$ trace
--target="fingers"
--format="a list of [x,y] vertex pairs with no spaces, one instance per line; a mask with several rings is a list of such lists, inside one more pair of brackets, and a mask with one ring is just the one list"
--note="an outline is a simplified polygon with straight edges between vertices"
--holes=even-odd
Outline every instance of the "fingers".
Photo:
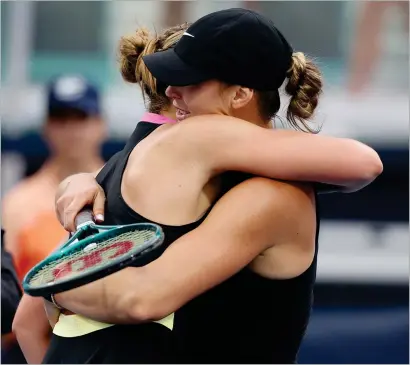
[[76,228],[75,219],[78,213],[82,210],[84,206],[88,205],[89,203],[88,201],[80,200],[77,199],[73,201],[65,208],[64,209],[62,215],[63,221],[62,223],[65,229],[70,232],[75,232]]
[[93,203],[94,197],[93,199],[94,194],[89,195],[79,194],[78,195],[72,196],[61,197],[56,203],[57,216],[60,222],[65,229],[69,232],[75,232],[76,228],[75,219],[78,214],[84,207]]
[[60,198],[56,200],[55,205],[55,210],[57,218],[62,226],[66,229],[64,215],[64,203],[61,198]]
[[75,219],[78,213],[87,205],[92,205],[94,218],[98,222],[103,222],[104,220],[105,195],[103,189],[96,183],[92,190],[91,189],[84,192],[73,195],[71,194],[63,195],[56,201],[56,213],[60,222],[65,229],[70,232],[75,232],[76,228]]
[[96,194],[94,199],[93,206],[93,211],[94,217],[96,222],[100,222],[100,223],[104,221],[104,216],[105,200],[106,200],[104,192],[102,188],[100,188]]
[[64,188],[56,197],[56,213],[60,222],[65,229],[70,232],[75,232],[76,228],[75,219],[78,214],[85,206],[92,205],[94,218],[98,222],[104,221],[105,194],[103,190],[92,175],[88,174],[79,174],[71,177],[69,183]]

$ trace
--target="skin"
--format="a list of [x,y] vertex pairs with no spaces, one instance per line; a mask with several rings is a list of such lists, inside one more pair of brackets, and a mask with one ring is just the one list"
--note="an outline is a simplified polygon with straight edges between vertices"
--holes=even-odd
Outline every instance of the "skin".
[[28,296],[24,295],[21,300],[20,304],[15,315],[12,329],[15,334],[21,349],[28,363],[33,364],[41,364],[49,344],[51,331],[58,319],[59,311],[53,304],[38,298]]

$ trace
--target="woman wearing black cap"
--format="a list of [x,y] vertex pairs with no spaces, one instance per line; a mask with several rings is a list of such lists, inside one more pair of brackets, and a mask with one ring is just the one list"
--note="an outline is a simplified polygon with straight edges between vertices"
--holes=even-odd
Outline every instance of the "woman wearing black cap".
[[[161,318],[176,310],[174,330],[187,362],[294,362],[309,317],[316,266],[318,222],[314,193],[310,186],[273,181],[239,173],[225,173],[214,179],[210,178],[227,169],[219,165],[222,160],[232,170],[242,170],[253,157],[250,152],[258,153],[270,138],[265,130],[251,125],[267,127],[270,119],[279,109],[279,87],[287,75],[291,78],[287,90],[293,95],[288,115],[292,122],[309,117],[316,106],[321,84],[317,70],[300,55],[293,56],[290,47],[276,29],[265,19],[254,13],[241,9],[232,9],[207,15],[190,27],[174,49],[145,57],[145,63],[160,81],[177,85],[168,89],[168,94],[180,109],[178,117],[181,121],[189,117],[189,122],[159,128],[128,154],[129,159],[106,173],[112,176],[111,182],[104,187],[107,197],[107,210],[119,209],[118,193],[125,212],[137,219],[149,220],[134,212],[174,225],[164,225],[170,243],[184,230],[188,233],[171,244],[159,258],[143,268],[130,268],[86,286],[55,296],[56,302],[72,311],[109,323],[139,323]],[[178,72],[184,81],[167,80],[169,71]],[[253,57],[241,59],[243,46],[249,46]],[[199,216],[202,223],[198,228],[184,224]],[[193,116],[206,113],[236,116],[249,122],[222,116]],[[149,159],[140,158],[152,146],[158,147],[156,155],[151,148]],[[261,161],[255,163],[254,170],[248,172],[260,175]],[[115,223],[116,217],[106,215],[106,224]],[[189,195],[199,180],[200,190]],[[193,211],[186,209],[194,196]],[[203,169],[210,169],[203,182]]]

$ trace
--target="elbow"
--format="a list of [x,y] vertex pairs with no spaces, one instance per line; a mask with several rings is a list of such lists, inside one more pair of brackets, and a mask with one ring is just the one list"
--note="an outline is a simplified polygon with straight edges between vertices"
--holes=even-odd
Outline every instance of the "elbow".
[[33,336],[33,332],[34,333],[36,329],[35,327],[33,331],[33,327],[32,324],[24,320],[24,318],[19,318],[19,316],[15,316],[14,321],[13,319],[11,331],[15,335],[17,339],[22,338]]
[[350,192],[357,191],[363,188],[368,185],[376,179],[383,171],[383,164],[377,152],[373,149],[365,145],[361,144],[362,150],[360,154],[361,158],[357,159],[358,164],[356,168],[357,174],[354,184],[353,183],[349,190]]
[[371,148],[367,146],[368,150],[366,156],[363,163],[362,164],[363,172],[361,177],[363,181],[369,183],[376,179],[383,171],[383,164],[377,152]]
[[370,166],[369,173],[371,180],[372,181],[382,174],[383,170],[383,164],[379,156],[375,150],[374,152],[375,157],[374,155],[372,162],[372,165]]
[[12,332],[18,339],[22,334],[24,334],[31,331],[29,329],[30,325],[19,320],[18,317],[15,317],[12,323]]
[[13,319],[11,329],[14,334],[18,334],[16,333],[19,332],[23,329],[25,328],[25,324],[24,320],[20,320],[20,317],[18,312],[17,311]]

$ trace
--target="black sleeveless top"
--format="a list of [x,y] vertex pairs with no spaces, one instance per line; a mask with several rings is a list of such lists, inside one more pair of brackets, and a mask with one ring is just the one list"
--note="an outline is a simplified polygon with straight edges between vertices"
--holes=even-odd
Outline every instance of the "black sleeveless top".
[[[307,327],[313,302],[313,288],[316,277],[319,227],[319,214],[317,206],[315,255],[310,267],[298,277],[286,280],[273,280],[264,278],[245,268],[235,275],[219,285],[192,300],[175,313],[174,329],[180,352],[183,356],[180,362],[189,363],[295,363],[300,345]],[[238,173],[227,173],[224,178],[225,188],[231,187],[243,181],[246,175]]]
[[[300,276],[289,280],[272,280],[261,277],[246,268],[223,283],[194,299],[178,310],[175,314],[173,333],[176,337],[179,356],[178,362],[208,363],[292,363],[296,361],[297,353],[308,323],[313,299],[313,287],[316,276],[317,250],[319,227],[319,215],[317,211],[316,249],[313,261],[309,268]],[[140,122],[124,149],[113,157],[97,177],[97,181],[103,187],[107,197],[105,224],[126,224],[140,222],[152,222],[132,210],[124,201],[121,194],[121,179],[129,156],[135,146],[160,125],[145,122]],[[173,226],[161,225],[165,234],[165,241],[161,251],[156,252],[157,258],[174,241],[195,228],[207,217],[206,213],[203,218],[197,222],[181,226]],[[238,172],[226,172],[221,177],[222,188],[220,196],[252,175]]]
[[[53,335],[51,342],[43,363],[53,364],[60,363],[128,364],[149,363],[178,363],[181,356],[177,356],[177,348],[172,331],[159,323],[152,322],[136,325],[117,325],[96,331],[80,337],[66,338]],[[131,209],[124,201],[121,192],[121,181],[130,154],[138,143],[161,125],[142,121],[137,126],[124,148],[110,159],[96,177],[97,182],[102,186],[106,195],[105,217],[104,224],[108,225],[127,224],[146,222],[156,223],[140,215]],[[211,207],[202,218],[196,222],[180,226],[169,226],[161,224],[165,237],[163,245],[158,249],[145,256],[143,262],[137,261],[133,266],[139,266],[147,263],[159,257],[170,244],[180,237],[197,227],[204,220],[211,209]]]
[[[117,325],[88,335],[73,339],[58,339],[65,349],[76,340],[76,349],[80,352],[80,347],[87,347],[82,358],[83,363],[179,363],[183,362],[202,363],[290,363],[294,361],[309,318],[313,296],[312,292],[316,271],[316,253],[313,262],[304,274],[292,280],[268,280],[255,274],[246,268],[223,283],[187,303],[175,313],[173,332],[158,323],[147,323],[140,325]],[[96,178],[106,193],[105,224],[129,224],[143,222],[157,223],[143,217],[131,209],[122,198],[121,189],[122,176],[130,154],[136,145],[161,125],[145,122],[140,122],[124,148],[110,159]],[[163,246],[151,255],[150,260],[154,260],[162,254],[167,247],[180,237],[199,226],[209,213],[212,206],[199,221],[181,226],[169,226],[160,224],[164,231],[165,239]],[[238,172],[228,172],[221,175],[222,188],[220,196],[252,175]],[[90,345],[86,345],[87,337],[99,348],[89,357],[85,357],[90,351]],[[70,363],[78,363],[80,359],[76,356]],[[319,230],[319,223],[317,219],[317,233]]]
[[[107,225],[128,224],[147,222],[158,224],[142,216],[129,207],[124,200],[121,193],[121,185],[122,177],[130,155],[136,145],[161,125],[142,121],[137,126],[123,150],[113,156],[96,177],[97,182],[101,185],[106,195],[105,218],[103,223]],[[152,322],[139,325],[126,326],[118,325],[111,327],[115,331],[116,341],[122,342],[125,337],[131,341],[134,345],[123,352],[122,358],[111,356],[112,363],[126,362],[131,363],[178,363],[180,356],[176,357],[178,348],[174,341],[174,337],[171,330],[160,324]],[[133,266],[140,266],[152,261],[159,257],[171,243],[197,227],[204,221],[212,207],[211,206],[201,219],[195,222],[179,226],[172,226],[161,224],[165,237],[163,245],[158,249],[145,256],[143,262],[137,261]],[[143,349],[138,345],[141,340],[144,344]]]

